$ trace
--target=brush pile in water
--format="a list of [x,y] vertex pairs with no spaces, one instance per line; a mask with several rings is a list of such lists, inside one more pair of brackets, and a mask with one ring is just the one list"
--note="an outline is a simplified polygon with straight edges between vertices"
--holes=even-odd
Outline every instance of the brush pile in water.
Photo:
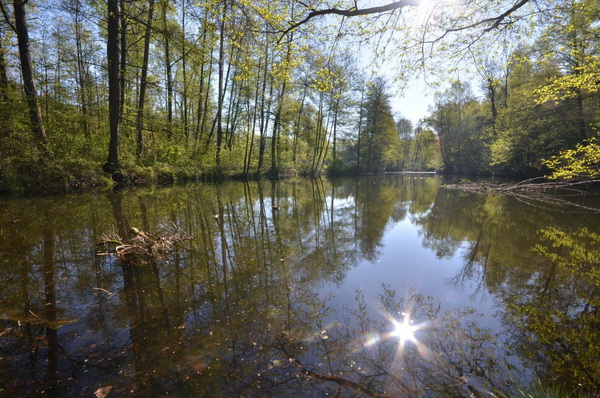
[[99,255],[115,255],[122,260],[138,263],[145,263],[162,259],[175,244],[192,238],[173,223],[169,225],[163,227],[160,231],[156,233],[145,232],[133,227],[130,230],[133,237],[125,239],[116,234],[104,234],[98,244],[103,246],[106,250],[98,252]]

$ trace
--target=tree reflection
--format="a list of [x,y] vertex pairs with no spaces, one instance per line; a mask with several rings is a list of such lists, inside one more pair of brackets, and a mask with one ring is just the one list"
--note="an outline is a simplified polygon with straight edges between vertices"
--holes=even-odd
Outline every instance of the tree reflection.
[[[540,376],[558,376],[593,387],[598,377],[597,348],[589,342],[597,340],[598,239],[592,226],[583,231],[570,217],[516,204],[510,197],[456,194],[440,188],[439,178],[406,175],[331,181],[321,180],[239,183],[143,190],[22,203],[5,203],[0,209],[0,258],[4,267],[0,305],[2,320],[0,395],[34,395],[53,390],[63,395],[90,395],[99,390],[118,396],[316,396],[466,396],[508,390],[515,373],[504,360],[506,351],[530,358]],[[418,224],[424,245],[445,258],[460,253],[465,266],[451,282],[457,285],[476,282],[507,308],[500,317],[510,331],[509,348],[489,330],[480,327],[474,310],[442,311],[441,303],[415,293],[402,298],[386,286],[377,298],[382,308],[369,308],[370,298],[357,294],[356,303],[337,303],[323,293],[327,286],[340,284],[358,263],[378,260],[387,227],[406,219]],[[126,238],[131,227],[153,232],[172,222],[195,239],[175,248],[163,259],[138,266],[110,257],[97,257],[91,249],[103,233],[115,232]],[[415,341],[399,345],[401,334],[393,331],[392,317],[401,323],[405,312],[415,323],[428,325],[414,332]],[[540,224],[562,226],[536,234]]]
[[[478,291],[486,291],[493,295],[501,304],[498,316],[505,326],[506,357],[517,356],[523,361],[523,366],[533,373],[531,378],[541,380],[545,384],[557,381],[572,388],[583,387],[595,391],[599,389],[600,372],[598,367],[600,356],[598,345],[600,320],[598,314],[600,279],[598,274],[600,253],[597,223],[593,217],[575,218],[572,214],[544,210],[524,205],[515,206],[513,198],[495,195],[455,194],[451,191],[441,190],[431,212],[425,214],[416,221],[423,226],[424,245],[431,248],[440,256],[453,256],[460,251],[463,259],[463,267],[449,282],[457,286],[476,283]],[[561,225],[561,228],[548,227],[538,231],[539,225]],[[582,219],[587,223],[588,227],[582,227]]]
[[600,235],[583,228],[570,231],[549,227],[539,231],[541,242],[535,245],[533,250],[546,260],[544,266],[531,276],[520,292],[505,291],[502,296],[506,304],[506,312],[503,316],[504,322],[515,326],[514,345],[513,349],[520,353],[538,373],[545,380],[555,379],[562,383],[575,386],[585,386],[596,391],[600,390],[600,316],[598,309],[600,305]]

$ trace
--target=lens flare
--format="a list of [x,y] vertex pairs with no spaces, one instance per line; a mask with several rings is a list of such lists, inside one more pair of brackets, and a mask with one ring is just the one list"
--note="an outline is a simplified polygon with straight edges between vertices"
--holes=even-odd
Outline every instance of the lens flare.
[[416,339],[414,334],[418,329],[418,327],[412,324],[409,315],[404,315],[404,319],[400,322],[394,319],[391,319],[393,329],[390,334],[393,337],[398,337],[400,341],[400,345],[404,345],[408,342],[416,343]]

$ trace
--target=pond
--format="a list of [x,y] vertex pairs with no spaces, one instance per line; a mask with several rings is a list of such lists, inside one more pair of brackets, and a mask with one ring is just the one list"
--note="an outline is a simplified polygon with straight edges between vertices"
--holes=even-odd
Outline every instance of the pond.
[[[517,396],[520,390],[557,386],[596,393],[600,390],[600,216],[577,207],[553,205],[520,197],[462,192],[446,188],[441,177],[427,174],[405,174],[337,180],[302,180],[197,184],[55,198],[9,199],[0,202],[0,396],[133,396],[224,397],[487,396],[491,393]],[[112,238],[130,239],[142,235],[154,239],[175,234],[184,239],[148,260],[119,259],[103,241]],[[581,200],[597,203],[597,195]]]

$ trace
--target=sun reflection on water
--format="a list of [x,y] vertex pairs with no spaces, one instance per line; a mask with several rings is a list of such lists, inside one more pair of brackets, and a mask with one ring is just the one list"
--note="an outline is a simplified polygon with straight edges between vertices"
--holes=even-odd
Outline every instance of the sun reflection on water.
[[393,326],[393,330],[389,333],[393,337],[399,337],[400,345],[404,346],[406,342],[417,342],[416,338],[414,334],[418,329],[418,326],[413,325],[408,314],[405,314],[402,321],[400,322],[394,319],[390,319]]
[[415,345],[421,353],[425,347],[419,341],[415,335],[416,332],[422,329],[426,326],[426,323],[416,324],[411,320],[410,313],[402,313],[402,318],[398,319],[390,315],[386,316],[391,325],[391,330],[385,334],[379,334],[375,333],[368,335],[364,343],[364,347],[369,347],[385,340],[396,338],[398,342],[399,349],[403,349],[409,342]]

